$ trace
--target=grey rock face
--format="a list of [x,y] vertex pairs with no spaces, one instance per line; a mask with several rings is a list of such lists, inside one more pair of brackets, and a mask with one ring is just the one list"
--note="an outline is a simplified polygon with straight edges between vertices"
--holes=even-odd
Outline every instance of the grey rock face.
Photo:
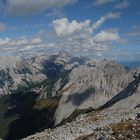
[[65,54],[53,55],[54,56],[49,55],[45,54],[47,55],[42,55],[35,57],[26,59],[22,59],[18,57],[1,57],[0,60],[0,95],[10,94],[12,92],[10,91],[16,90],[20,87],[28,87],[29,84],[40,83],[49,78],[53,78],[54,79],[58,77],[61,74],[62,70],[69,70],[78,64],[75,62],[71,62],[71,58]]
[[0,95],[8,94],[12,93],[10,92],[18,89],[18,88],[23,86],[24,87],[28,87],[28,84],[37,83],[43,81],[47,78],[43,73],[41,73],[40,69],[39,69],[27,61],[21,60],[20,58],[12,57],[7,57],[5,58],[0,58]]
[[[102,106],[111,99],[118,94],[130,84],[134,79],[134,77],[132,73],[127,71],[127,70],[120,65],[117,64],[113,62],[103,61],[95,61],[84,65],[80,65],[80,66],[73,69],[72,70],[69,75],[69,81],[64,87],[61,92],[62,92],[62,97],[59,103],[59,106],[56,112],[56,124],[60,123],[63,119],[67,118],[75,109],[86,109],[90,107],[96,109]],[[59,82],[61,81],[58,81],[59,85],[61,85]]]
[[[117,111],[114,113],[110,111],[106,111],[106,113],[102,112],[95,113],[93,112],[83,115],[80,116],[75,119],[77,120],[70,123],[54,129],[47,129],[41,132],[34,135],[28,137],[22,140],[39,140],[37,139],[44,140],[83,140],[81,139],[85,137],[85,139],[89,138],[89,140],[93,140],[93,139],[97,140],[102,137],[108,140],[109,138],[107,137],[113,138],[112,134],[115,133],[119,136],[119,133],[114,131],[112,128],[113,128],[113,125],[120,124],[122,123],[122,120],[126,120],[124,122],[128,120],[131,122],[132,122],[132,126],[136,127],[137,121],[135,119],[139,110],[137,109],[133,110],[129,110]],[[124,129],[126,127],[126,123],[124,123]],[[139,128],[140,124],[138,124],[137,129]],[[139,134],[137,131],[137,135]]]

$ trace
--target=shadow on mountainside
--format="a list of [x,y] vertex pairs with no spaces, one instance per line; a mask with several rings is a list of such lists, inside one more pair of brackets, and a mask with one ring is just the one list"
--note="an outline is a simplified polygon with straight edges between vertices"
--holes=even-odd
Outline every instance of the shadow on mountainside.
[[53,118],[52,120],[51,111],[50,113],[48,109],[39,110],[37,109],[34,109],[30,110],[30,112],[27,112],[27,114],[23,116],[20,116],[20,118],[14,121],[10,124],[8,133],[5,138],[5,140],[14,140],[23,138],[33,134],[37,132],[43,131],[45,129],[52,127],[52,126],[54,123]]
[[[29,94],[25,94],[23,93],[7,95],[1,98],[0,101],[0,136],[1,138],[5,138],[8,133],[8,132],[10,129],[9,127],[11,123],[18,119],[19,119],[21,113],[22,114],[23,114],[25,110],[30,110],[35,103],[36,95],[34,93],[30,92]],[[16,131],[21,128],[17,128],[17,129],[14,129],[14,131],[17,130]]]
[[136,108],[140,108],[140,104],[138,104],[135,108],[136,110]]
[[110,107],[121,100],[122,100],[134,94],[138,87],[140,82],[140,74],[139,76],[134,79],[136,80],[134,80],[130,83],[129,84],[126,88],[119,93],[105,104],[101,107],[100,106],[99,111],[100,109],[104,109]]
[[51,60],[47,60],[43,62],[44,69],[43,73],[44,71],[44,74],[46,74],[48,78],[53,79],[54,79],[58,78],[62,71],[63,67],[62,65],[59,65],[54,62]]
[[68,96],[68,98],[66,102],[72,101],[70,102],[74,103],[72,104],[76,106],[80,105],[93,94],[95,93],[95,88],[93,87],[88,88],[85,92],[81,93],[75,93]]
[[[59,98],[50,98],[38,101],[36,101],[37,97],[34,93],[28,93],[24,94],[22,93],[18,93],[20,94],[11,95],[13,96],[14,104],[16,104],[16,108],[13,110],[9,111],[5,114],[5,118],[9,118],[16,114],[18,115],[18,118],[12,121],[9,126],[8,129],[8,131],[5,137],[3,138],[6,140],[14,140],[23,138],[48,128],[52,127],[54,123],[54,117],[53,117],[58,104]],[[17,111],[14,111],[15,110]]]

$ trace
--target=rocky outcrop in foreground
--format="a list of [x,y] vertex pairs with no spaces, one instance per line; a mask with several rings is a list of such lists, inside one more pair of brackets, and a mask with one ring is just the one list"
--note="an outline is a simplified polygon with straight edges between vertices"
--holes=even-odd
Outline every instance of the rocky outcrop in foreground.
[[134,110],[116,111],[115,113],[111,112],[111,110],[103,112],[93,112],[86,114],[78,116],[75,121],[54,129],[49,129],[45,130],[42,132],[28,137],[22,140],[24,140],[72,140],[89,140],[96,139],[94,140],[107,139],[111,139],[110,140],[114,139],[118,140],[119,139],[129,139],[133,138],[134,140],[138,140],[140,137],[140,121],[138,116],[140,109],[136,109]]

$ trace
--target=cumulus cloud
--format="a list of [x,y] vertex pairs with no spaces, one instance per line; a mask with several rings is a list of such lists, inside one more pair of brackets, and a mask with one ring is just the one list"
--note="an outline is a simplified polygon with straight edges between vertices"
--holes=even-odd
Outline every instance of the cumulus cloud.
[[5,38],[4,39],[0,38],[0,55],[9,55],[11,56],[16,55],[28,57],[29,55],[33,55],[37,53],[39,53],[39,51],[40,49],[45,47],[42,40],[38,37],[28,38],[25,36],[24,37],[20,37],[15,39]]
[[6,24],[2,23],[0,23],[0,32],[6,30],[7,26]]
[[122,9],[127,8],[130,4],[131,3],[127,1],[123,1],[119,3],[114,7],[117,9]]
[[83,22],[78,22],[75,20],[74,20],[71,22],[69,22],[67,18],[61,18],[63,19],[58,19],[53,21],[53,25],[56,35],[61,36],[70,35],[68,34],[73,34],[73,33],[84,29],[88,29],[88,26],[89,28],[91,22],[90,20],[86,20]]
[[59,8],[62,8],[67,5],[72,4],[78,1],[76,0],[9,0],[7,1],[6,10],[6,14],[19,15],[33,14],[37,14],[45,12],[47,10]]
[[106,15],[102,17],[94,24],[93,24],[92,28],[94,29],[92,30],[95,30],[103,24],[106,20],[111,19],[116,19],[120,17],[121,15],[120,11],[119,13],[109,13]]
[[6,46],[10,41],[10,39],[8,38],[4,38],[6,39],[0,39],[0,46]]
[[42,42],[40,38],[35,38],[29,39],[26,37],[19,37],[21,38],[13,39],[8,38],[2,39],[0,39],[0,47],[4,47],[9,46],[7,47],[12,46],[18,46],[22,47],[23,46],[36,45],[41,43]]
[[103,5],[114,1],[115,0],[95,0],[94,5]]
[[105,42],[116,41],[120,41],[121,39],[118,33],[116,32],[102,31],[101,32],[97,34],[94,38],[95,42]]
[[91,20],[88,20],[88,19],[82,22],[77,22],[79,21],[74,20],[70,22],[67,18],[63,18],[55,20],[53,20],[53,24],[54,30],[57,36],[64,36],[72,34],[78,32],[82,31],[85,32],[91,32],[91,33],[95,30],[97,29],[105,22],[109,19],[116,19],[120,17],[121,13],[108,13],[108,14],[102,17],[96,22],[93,24],[91,24]]
[[28,53],[33,54],[37,52],[39,53],[42,52],[48,52],[52,53],[64,51],[75,55],[82,55],[101,56],[106,52],[112,49],[114,49],[114,47],[113,43],[117,44],[121,38],[119,35],[118,31],[116,29],[101,31],[95,32],[95,30],[99,28],[106,20],[111,19],[115,19],[120,17],[120,13],[110,13],[100,18],[97,22],[93,23],[91,20],[87,19],[83,21],[72,20],[72,21],[66,18],[57,19],[52,21],[52,30],[48,33],[46,35],[46,30],[42,32],[43,31],[40,32],[32,38],[22,37],[15,39],[6,38],[4,39],[0,39],[0,50],[1,50],[0,54],[6,54],[10,53],[10,55],[13,54],[20,52],[18,53],[26,53],[26,57]]
[[113,42],[117,42],[114,44],[120,43],[122,39],[121,38],[119,35],[118,30],[115,29],[103,31],[96,33],[95,34],[95,29],[96,29],[100,26],[108,19],[115,19],[120,17],[120,14],[110,13],[100,19],[104,19],[100,21],[95,22],[97,23],[92,23],[92,21],[88,20],[81,22],[75,21],[77,20],[70,21],[66,18],[58,19],[53,21],[52,26],[53,24],[54,34],[53,39],[51,35],[51,37],[53,44],[53,46],[57,46],[57,50],[59,50],[59,48],[62,50],[68,51],[69,53],[82,54],[80,55],[84,54],[82,53],[90,55],[91,54],[100,55],[114,47],[113,44]]

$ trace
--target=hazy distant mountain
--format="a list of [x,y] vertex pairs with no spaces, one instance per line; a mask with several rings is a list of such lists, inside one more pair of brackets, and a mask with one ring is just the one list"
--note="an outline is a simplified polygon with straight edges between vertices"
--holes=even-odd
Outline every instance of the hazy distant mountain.
[[121,64],[125,66],[126,67],[135,68],[140,67],[140,61],[121,61],[123,62],[118,62]]

